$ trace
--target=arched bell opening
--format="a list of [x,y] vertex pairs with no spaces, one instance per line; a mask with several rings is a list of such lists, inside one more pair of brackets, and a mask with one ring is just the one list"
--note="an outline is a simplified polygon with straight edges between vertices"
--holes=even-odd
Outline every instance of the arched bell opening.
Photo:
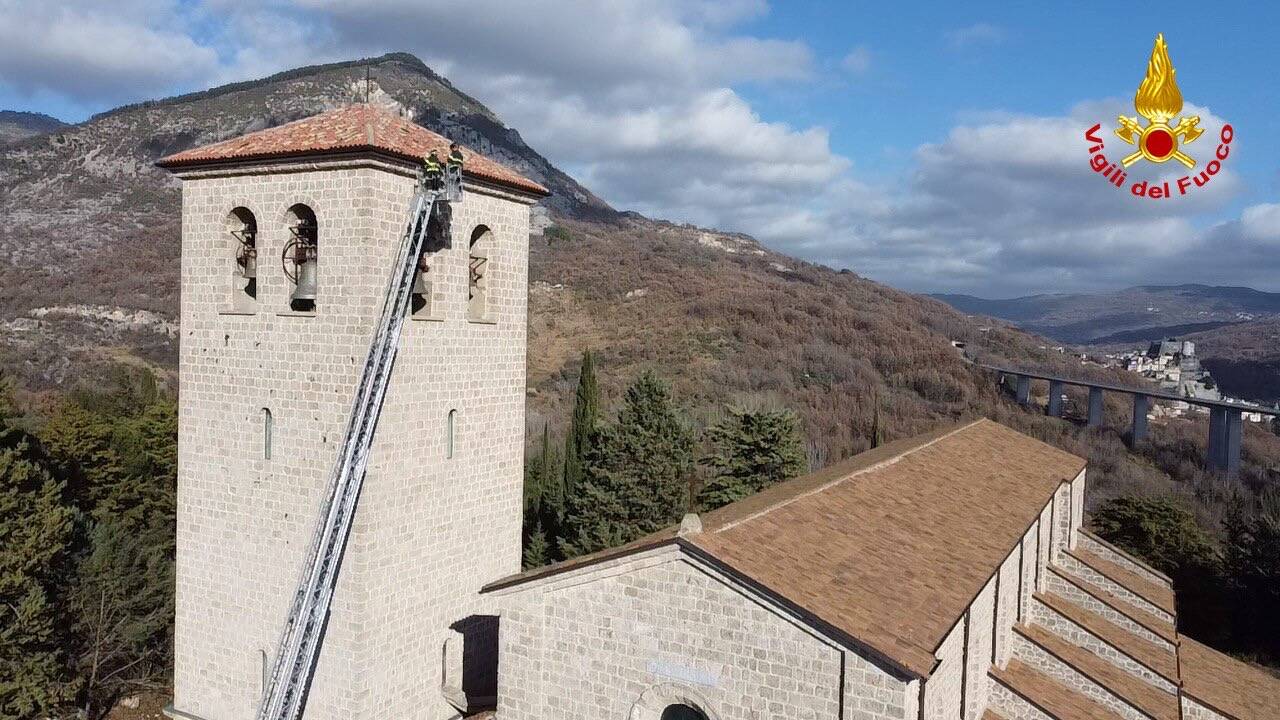
[[479,225],[472,233],[469,244],[468,281],[468,304],[467,309],[468,319],[474,321],[487,321],[490,315],[489,298],[489,277],[492,271],[491,258],[493,247],[493,234],[487,226]]
[[292,310],[302,312],[313,312],[316,308],[318,293],[318,223],[314,211],[305,204],[296,204],[290,208],[286,215],[286,223],[290,236],[282,251],[282,264],[284,273],[290,284],[289,303]]
[[231,289],[230,303],[233,310],[250,311],[256,309],[257,297],[257,270],[258,250],[257,237],[258,231],[255,215],[245,207],[236,207],[228,215],[225,222],[226,231],[231,239],[230,263]]

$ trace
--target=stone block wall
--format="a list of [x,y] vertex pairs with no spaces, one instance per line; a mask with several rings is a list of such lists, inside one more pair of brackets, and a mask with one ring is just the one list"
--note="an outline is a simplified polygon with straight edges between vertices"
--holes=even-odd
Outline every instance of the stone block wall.
[[843,649],[760,597],[670,546],[644,555],[606,563],[563,577],[537,581],[497,594],[504,607],[501,622],[501,663],[498,716],[505,720],[625,718],[631,720],[658,720],[667,704],[682,702],[703,710],[712,720],[737,720],[840,717],[862,720],[914,719],[916,685],[896,677],[855,652]]
[[968,625],[968,641],[965,660],[966,666],[964,695],[966,700],[963,718],[971,719],[980,717],[984,708],[988,691],[987,684],[989,680],[987,672],[991,665],[997,639],[995,632],[996,623],[997,593],[999,580],[998,576],[991,579],[970,605],[967,619]]
[[[352,160],[184,174],[183,200],[177,607],[174,708],[206,720],[252,718],[262,693],[262,657],[271,662],[341,438],[407,217],[412,171],[380,161]],[[454,713],[441,698],[441,650],[452,623],[486,610],[476,594],[482,584],[519,569],[527,266],[528,204],[519,198],[471,187],[453,213],[453,247],[436,252],[431,259],[436,321],[406,324],[305,714],[307,718],[354,718],[394,715],[444,719]],[[288,209],[300,202],[318,218],[319,294],[314,313],[291,312],[279,255],[288,239]],[[227,230],[227,216],[238,206],[253,212],[258,228],[258,298],[250,307],[236,300],[232,280],[236,243]],[[494,247],[489,280],[492,323],[466,321],[467,246],[472,230],[483,224],[491,229]],[[447,416],[455,412],[453,456],[448,457]],[[270,411],[271,456],[266,457],[266,410]]]

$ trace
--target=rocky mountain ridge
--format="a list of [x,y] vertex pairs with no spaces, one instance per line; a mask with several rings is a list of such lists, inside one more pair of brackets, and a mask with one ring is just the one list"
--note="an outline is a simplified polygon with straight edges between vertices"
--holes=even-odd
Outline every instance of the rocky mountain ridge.
[[11,143],[31,137],[42,135],[67,127],[67,124],[54,117],[41,113],[18,111],[0,110],[0,145]]
[[1139,342],[1171,335],[1180,335],[1253,320],[1280,316],[1280,294],[1239,287],[1185,284],[1138,286],[1111,292],[1067,294],[1046,294],[1004,299],[988,299],[956,294],[936,294],[932,296],[966,313],[1003,319],[1027,330],[1070,344],[1109,344],[1119,342]]

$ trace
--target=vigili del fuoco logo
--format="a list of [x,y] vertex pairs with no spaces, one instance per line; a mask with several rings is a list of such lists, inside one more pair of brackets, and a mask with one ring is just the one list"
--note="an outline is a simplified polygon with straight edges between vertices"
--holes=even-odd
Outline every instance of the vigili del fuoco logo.
[[1128,181],[1128,168],[1143,160],[1159,165],[1174,159],[1190,172],[1173,182],[1140,180],[1127,185],[1133,196],[1165,200],[1175,194],[1186,195],[1198,188],[1206,186],[1220,171],[1229,154],[1234,132],[1230,124],[1223,125],[1213,157],[1198,170],[1198,162],[1189,147],[1204,133],[1198,115],[1177,117],[1182,113],[1183,98],[1176,82],[1176,71],[1171,61],[1163,34],[1158,34],[1147,67],[1146,74],[1134,96],[1134,107],[1139,116],[1146,121],[1145,126],[1138,118],[1120,115],[1113,133],[1134,149],[1117,162],[1106,158],[1101,124],[1096,124],[1084,133],[1084,138],[1089,143],[1090,167],[1117,188],[1125,188]]

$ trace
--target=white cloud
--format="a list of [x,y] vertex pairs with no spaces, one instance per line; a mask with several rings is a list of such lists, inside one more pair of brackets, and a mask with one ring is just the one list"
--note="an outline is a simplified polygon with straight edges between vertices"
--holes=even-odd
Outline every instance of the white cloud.
[[872,54],[870,49],[864,45],[855,46],[841,61],[841,66],[843,70],[852,75],[862,75],[866,73],[871,69],[872,63]]
[[[738,28],[770,11],[763,0],[694,0],[529,2],[516,14],[505,0],[370,0],[357,6],[337,0],[211,0],[195,8],[170,0],[118,0],[108,16],[89,0],[20,8],[13,0],[0,0],[0,20],[22,14],[27,23],[0,22],[0,84],[91,99],[132,98],[180,84],[187,89],[263,75],[288,67],[402,50],[414,53],[518,129],[530,144],[616,206],[659,217],[751,233],[777,249],[915,290],[955,289],[988,295],[1099,288],[1141,282],[1218,281],[1275,287],[1270,271],[1280,240],[1280,205],[1254,205],[1237,218],[1202,228],[1205,213],[1218,213],[1242,188],[1230,160],[1208,188],[1166,201],[1141,200],[1114,189],[1089,169],[1083,131],[1101,121],[1109,159],[1118,159],[1130,149],[1109,131],[1116,114],[1133,112],[1126,100],[1087,101],[1060,116],[1042,117],[999,112],[969,113],[942,140],[918,145],[900,182],[874,185],[859,177],[849,159],[833,152],[825,127],[796,127],[762,118],[735,88],[741,84],[804,83],[815,73],[812,52],[803,42],[755,37]],[[995,25],[980,23],[951,32],[946,39],[955,48],[1000,42],[1005,34]],[[1222,121],[1207,108],[1189,105],[1185,112],[1201,114],[1206,133],[1188,152],[1207,161]],[[875,59],[869,49],[859,45],[840,62],[844,73],[866,73]],[[1180,165],[1155,166],[1142,162],[1130,174],[1159,181],[1182,175]]]
[[108,5],[90,0],[69,0],[61,2],[21,2],[17,0],[0,0],[0,83],[28,96],[48,91],[89,102],[134,99],[204,81],[218,69],[217,53],[193,39],[186,31],[180,4],[166,0],[121,0]]
[[979,22],[968,26],[952,30],[945,33],[946,39],[951,46],[958,49],[983,45],[993,45],[1001,43],[1005,36],[1004,30],[998,26],[985,22]]

